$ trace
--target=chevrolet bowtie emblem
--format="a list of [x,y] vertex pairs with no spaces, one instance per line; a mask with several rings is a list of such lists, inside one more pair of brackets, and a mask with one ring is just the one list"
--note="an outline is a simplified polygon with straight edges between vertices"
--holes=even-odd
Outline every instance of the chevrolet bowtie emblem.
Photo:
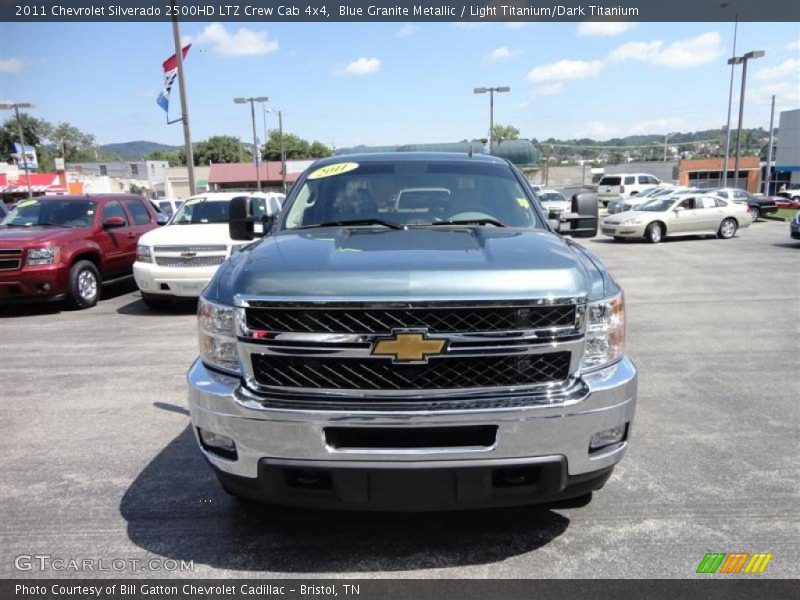
[[446,341],[442,339],[428,339],[425,333],[404,332],[402,333],[394,333],[393,337],[379,340],[374,346],[371,353],[378,356],[392,356],[395,362],[426,362],[428,357],[440,354],[445,347]]
[[187,259],[195,257],[198,254],[195,252],[183,252],[180,254],[181,258],[185,258]]

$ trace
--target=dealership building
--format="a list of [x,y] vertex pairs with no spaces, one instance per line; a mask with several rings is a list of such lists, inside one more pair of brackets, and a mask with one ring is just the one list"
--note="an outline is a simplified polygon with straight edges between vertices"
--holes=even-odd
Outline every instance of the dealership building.
[[775,171],[779,173],[789,173],[789,183],[800,183],[800,109],[781,112],[779,119],[779,129],[775,160]]

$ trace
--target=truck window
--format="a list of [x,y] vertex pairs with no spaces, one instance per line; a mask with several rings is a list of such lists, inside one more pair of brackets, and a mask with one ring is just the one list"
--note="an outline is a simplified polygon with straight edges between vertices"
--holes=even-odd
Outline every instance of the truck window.
[[121,204],[116,200],[109,200],[105,205],[103,209],[101,222],[105,222],[109,217],[116,216],[122,217],[126,225],[129,224],[127,216]]
[[146,225],[151,223],[151,216],[141,201],[137,199],[126,199],[125,201],[126,205],[132,216],[135,225]]

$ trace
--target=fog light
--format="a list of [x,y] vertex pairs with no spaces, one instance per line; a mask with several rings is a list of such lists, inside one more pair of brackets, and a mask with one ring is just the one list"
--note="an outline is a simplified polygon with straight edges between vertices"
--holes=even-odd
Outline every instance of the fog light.
[[622,425],[596,433],[592,436],[589,447],[590,451],[594,450],[613,444],[620,442],[624,439],[627,425]]
[[202,446],[208,451],[227,459],[236,460],[237,456],[236,448],[234,440],[227,436],[197,428]]

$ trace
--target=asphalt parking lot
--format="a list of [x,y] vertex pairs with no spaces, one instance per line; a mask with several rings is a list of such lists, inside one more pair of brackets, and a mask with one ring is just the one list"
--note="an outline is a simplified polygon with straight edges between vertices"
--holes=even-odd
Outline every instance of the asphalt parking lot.
[[[0,577],[59,577],[60,573],[15,570],[14,557],[39,553],[62,558],[147,559],[151,557],[193,561],[195,569],[171,575],[198,577],[244,576],[373,578],[692,577],[705,552],[771,552],[775,555],[763,577],[800,577],[800,330],[800,244],[789,240],[788,223],[758,222],[731,240],[688,238],[658,244],[615,243],[604,237],[581,241],[603,259],[627,293],[629,353],[640,369],[639,405],[629,452],[603,490],[588,505],[420,515],[334,513],[242,506],[222,492],[195,448],[189,425],[184,374],[196,356],[194,307],[187,303],[159,313],[147,309],[131,284],[110,287],[97,307],[84,311],[63,310],[56,306],[4,309],[0,319]],[[165,573],[124,571],[116,573],[85,572],[81,576],[157,576]]]

